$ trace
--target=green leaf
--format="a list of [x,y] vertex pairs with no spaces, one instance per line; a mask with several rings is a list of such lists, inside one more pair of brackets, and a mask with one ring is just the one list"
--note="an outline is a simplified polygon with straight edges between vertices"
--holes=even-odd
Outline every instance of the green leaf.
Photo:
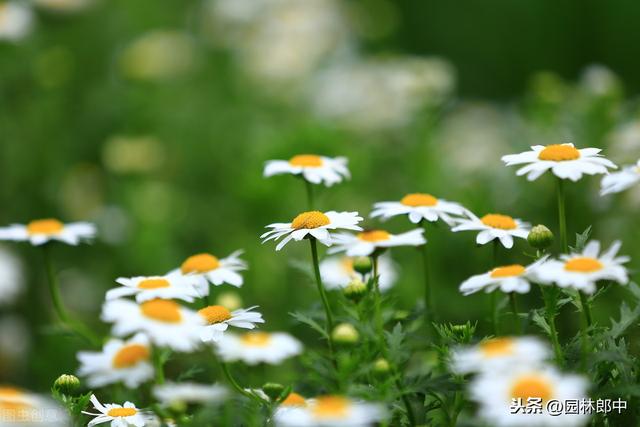
[[634,310],[631,310],[628,305],[623,301],[620,307],[620,319],[617,323],[612,317],[611,320],[611,327],[609,333],[614,339],[619,337],[640,318],[640,305],[636,306]]
[[549,325],[546,319],[542,316],[538,310],[535,310],[533,313],[532,320],[535,324],[539,326],[548,336],[551,336],[551,330]]
[[320,334],[324,339],[330,339],[324,328],[319,325],[316,321],[304,314],[299,312],[291,312],[288,314],[296,320],[310,327]]
[[590,237],[592,229],[592,226],[589,226],[584,232],[580,234],[576,233],[576,246],[572,249],[577,252],[581,252],[584,248],[586,244]]

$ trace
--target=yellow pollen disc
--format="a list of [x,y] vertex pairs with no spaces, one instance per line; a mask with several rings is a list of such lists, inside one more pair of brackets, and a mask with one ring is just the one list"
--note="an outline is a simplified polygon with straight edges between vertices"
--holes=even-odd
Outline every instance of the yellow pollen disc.
[[568,271],[584,273],[589,273],[601,270],[604,266],[600,261],[594,258],[586,257],[578,257],[569,260],[565,262],[564,269]]
[[289,160],[290,166],[305,167],[318,167],[322,166],[323,162],[322,158],[320,156],[316,155],[304,154],[306,155],[297,155],[293,157]]
[[27,230],[28,234],[32,235],[37,234],[41,234],[50,235],[58,233],[63,230],[64,224],[56,219],[43,219],[31,221],[27,226]]
[[580,152],[574,147],[570,145],[555,144],[545,147],[538,155],[539,160],[554,161],[562,161],[575,160],[580,158]]
[[220,263],[218,258],[210,254],[203,253],[194,255],[186,259],[181,266],[181,270],[183,274],[194,273],[205,273],[219,268]]
[[317,398],[312,410],[314,416],[319,419],[324,419],[343,418],[347,416],[348,411],[350,404],[347,399],[339,396],[324,396]]
[[202,316],[209,325],[220,323],[227,320],[231,319],[231,315],[230,311],[226,308],[222,306],[218,305],[214,305],[203,308],[197,312]]
[[416,207],[425,206],[434,206],[438,203],[438,199],[429,194],[421,193],[412,193],[408,194],[401,199],[401,204],[408,206]]
[[292,392],[282,401],[281,405],[286,406],[306,406],[306,400],[300,394],[293,392]]
[[13,387],[5,386],[0,386],[0,399],[8,399],[20,397],[24,395],[24,392],[21,390]]
[[479,346],[480,350],[484,356],[490,358],[494,357],[507,356],[513,354],[514,348],[512,339],[508,338],[495,338],[482,342]]
[[487,214],[481,218],[481,222],[485,225],[493,228],[507,230],[517,229],[517,224],[513,218],[509,216],[505,215],[497,214]]
[[143,315],[151,319],[167,323],[179,323],[182,319],[179,305],[173,301],[158,299],[145,302],[140,305],[140,308]]
[[389,240],[392,235],[386,231],[382,230],[368,230],[363,232],[362,232],[357,235],[358,239],[369,242],[375,242]]
[[113,409],[108,410],[107,415],[111,417],[127,417],[132,416],[137,414],[137,410],[134,408],[113,408]]
[[271,339],[271,334],[264,332],[249,332],[241,335],[241,340],[244,345],[252,347],[265,347],[270,343]]
[[533,375],[529,375],[518,378],[511,388],[511,397],[516,399],[520,398],[525,402],[530,398],[540,398],[544,402],[546,402],[554,396],[552,384],[544,378]]
[[291,223],[291,227],[296,230],[301,229],[313,229],[330,224],[330,219],[323,213],[319,211],[307,211],[309,212],[304,212],[296,216]]
[[353,260],[353,259],[349,257],[346,257],[342,258],[340,263],[342,268],[343,268],[343,271],[349,274],[350,274],[354,273]]
[[140,289],[152,289],[165,288],[170,287],[170,283],[167,280],[163,279],[146,279],[139,282],[138,287]]
[[131,367],[142,361],[149,359],[150,355],[149,349],[145,346],[140,344],[133,344],[122,347],[114,356],[112,363],[115,368],[119,369]]
[[515,265],[504,266],[493,269],[490,275],[491,278],[502,278],[518,276],[522,275],[526,270],[524,266],[517,264],[513,264]]

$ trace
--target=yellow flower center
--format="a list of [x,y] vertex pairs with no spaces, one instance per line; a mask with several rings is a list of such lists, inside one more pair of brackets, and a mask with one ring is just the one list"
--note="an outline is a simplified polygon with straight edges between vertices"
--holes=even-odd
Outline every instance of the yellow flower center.
[[325,396],[317,398],[312,410],[314,417],[318,419],[326,419],[345,418],[348,414],[350,403],[348,399],[338,396]]
[[20,397],[24,395],[24,392],[21,390],[13,387],[5,386],[0,386],[0,399],[9,399],[16,398]]
[[594,258],[586,257],[578,257],[569,260],[565,262],[564,269],[568,271],[574,272],[585,273],[589,273],[601,270],[604,266],[600,261]]
[[56,219],[43,219],[31,221],[27,226],[27,231],[29,235],[42,234],[49,235],[56,234],[63,230],[64,224]]
[[137,414],[137,410],[134,408],[111,408],[107,413],[108,416],[116,418],[117,417],[127,417],[132,416]]
[[271,339],[271,334],[264,332],[249,332],[241,335],[241,340],[244,345],[252,347],[266,347],[270,343]]
[[150,356],[149,348],[141,344],[132,344],[123,347],[114,355],[112,363],[115,368],[118,369],[128,368],[137,364],[141,361],[148,360]]
[[493,228],[507,230],[517,229],[517,224],[513,218],[507,215],[497,214],[487,214],[481,218],[481,222],[485,225]]
[[496,338],[485,341],[479,345],[480,350],[484,356],[490,358],[503,356],[507,356],[513,354],[514,348],[514,344],[512,339],[508,338]]
[[513,385],[511,389],[511,398],[520,399],[525,402],[530,398],[540,398],[544,402],[549,401],[554,396],[552,384],[547,379],[532,375],[527,375],[519,378]]
[[282,401],[281,405],[286,406],[306,406],[306,401],[304,397],[303,398],[300,394],[293,392],[292,392]]
[[179,323],[182,319],[179,305],[173,301],[158,299],[145,302],[140,305],[140,308],[143,315],[154,320],[167,323]]
[[205,273],[219,268],[220,263],[218,258],[210,254],[204,253],[200,253],[192,256],[186,259],[181,266],[181,270],[183,274],[194,273]]
[[226,308],[222,306],[218,305],[213,305],[204,308],[198,311],[201,317],[210,325],[216,324],[231,319],[231,315],[230,311]]
[[330,224],[330,219],[323,213],[319,211],[307,211],[309,212],[304,212],[296,216],[291,223],[291,227],[296,230],[301,229],[313,229]]
[[429,194],[421,193],[412,193],[408,194],[401,199],[401,204],[408,206],[416,207],[425,206],[434,206],[438,203],[438,199]]
[[574,147],[570,145],[558,144],[546,146],[538,155],[539,160],[552,161],[564,161],[575,160],[580,158],[580,152]]
[[342,268],[345,273],[350,274],[354,273],[353,260],[352,258],[348,257],[343,257],[340,263]]
[[382,230],[368,230],[362,232],[357,235],[358,239],[369,242],[377,242],[381,241],[390,240],[391,234],[386,231]]
[[140,281],[138,285],[139,290],[140,289],[152,289],[165,288],[170,287],[170,283],[165,279],[145,279],[141,281]]
[[305,154],[303,155],[297,155],[291,158],[289,162],[291,166],[304,167],[319,167],[323,165],[323,161],[321,157],[317,155]]
[[491,278],[502,278],[518,276],[522,275],[526,270],[524,266],[517,264],[513,264],[515,265],[504,266],[493,269],[490,275]]

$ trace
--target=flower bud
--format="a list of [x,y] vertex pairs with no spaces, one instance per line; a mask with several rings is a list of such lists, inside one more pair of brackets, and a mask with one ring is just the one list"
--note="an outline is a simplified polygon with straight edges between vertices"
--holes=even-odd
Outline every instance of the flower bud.
[[388,361],[386,359],[382,358],[378,358],[374,363],[373,365],[373,369],[374,373],[379,374],[381,375],[386,374],[390,371],[390,365]]
[[72,375],[65,374],[58,377],[53,384],[53,388],[63,394],[73,395],[80,386],[80,380],[76,376]]
[[283,392],[285,388],[282,384],[268,382],[270,383],[265,383],[262,387],[263,392],[272,400],[270,401],[276,401],[280,397]]
[[224,307],[230,311],[236,310],[242,307],[242,300],[238,293],[231,291],[226,291],[221,293],[220,293],[216,300],[216,304]]
[[537,225],[532,228],[529,234],[527,239],[529,244],[533,247],[537,249],[542,250],[547,248],[553,243],[554,237],[553,233],[546,226],[542,225]]
[[346,297],[351,300],[355,302],[359,301],[363,298],[367,291],[367,286],[359,279],[354,279],[344,288],[343,292]]
[[346,323],[342,323],[337,325],[332,332],[332,338],[336,343],[343,344],[356,344],[359,340],[359,334],[353,325]]
[[355,271],[363,275],[370,273],[372,269],[372,263],[371,258],[367,257],[358,257],[353,260],[353,267]]

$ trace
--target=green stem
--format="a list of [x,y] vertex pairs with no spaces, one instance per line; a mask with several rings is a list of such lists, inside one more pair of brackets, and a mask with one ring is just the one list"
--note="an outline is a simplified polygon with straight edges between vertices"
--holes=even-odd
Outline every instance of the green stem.
[[396,386],[401,394],[401,398],[405,407],[409,424],[412,427],[416,426],[416,422],[414,413],[410,402],[407,395],[403,391],[401,382],[398,377],[395,382]]
[[307,197],[307,202],[309,210],[313,210],[315,205],[314,201],[314,197],[313,184],[305,179],[303,178],[302,178],[305,184],[306,191]]
[[[497,301],[498,297],[497,292],[492,292],[490,295],[490,301],[491,319],[493,330],[494,335],[498,336],[500,331],[499,330],[499,322],[498,303]],[[498,266],[498,250],[499,240],[494,238],[492,247],[493,245],[492,269]]]
[[563,253],[567,253],[568,251],[567,229],[566,220],[565,193],[564,188],[564,181],[558,177],[557,186],[557,192],[558,214],[559,228],[560,232],[561,248]]
[[558,288],[554,287],[544,288],[546,287],[541,287],[542,292],[545,305],[545,312],[550,331],[550,337],[554,351],[556,362],[561,368],[563,365],[564,359],[557,332],[555,319],[556,317],[556,304]]
[[155,348],[153,352],[153,360],[155,371],[155,382],[160,385],[164,384],[165,380],[164,369],[164,363],[165,359],[161,349]]
[[592,326],[592,318],[590,306],[587,297],[582,292],[578,291],[580,298],[581,305],[584,315],[587,326],[590,327]]
[[224,375],[227,380],[232,387],[240,394],[253,400],[260,402],[262,405],[268,403],[261,398],[248,391],[241,387],[232,375],[229,369],[227,363],[220,361],[220,365],[222,369]]
[[[426,243],[421,246],[424,272],[424,291],[425,313],[425,320],[428,330],[431,331],[433,316],[432,296],[431,277],[428,247]],[[425,231],[425,238],[427,231],[427,222],[423,220],[422,224]]]
[[328,343],[330,354],[333,363],[337,368],[337,363],[334,357],[334,350],[333,341],[331,336],[334,326],[333,317],[327,296],[321,279],[317,246],[317,239],[310,237],[311,252],[315,278],[317,287],[319,292],[326,316],[326,330]]
[[515,330],[518,336],[522,334],[522,328],[518,313],[517,303],[516,296],[515,292],[510,292],[509,296],[514,323]]
[[384,324],[382,316],[381,303],[381,292],[380,292],[378,272],[379,262],[378,264],[379,255],[374,253],[371,257],[372,264],[373,268],[374,300],[374,321],[381,348],[384,349]]

